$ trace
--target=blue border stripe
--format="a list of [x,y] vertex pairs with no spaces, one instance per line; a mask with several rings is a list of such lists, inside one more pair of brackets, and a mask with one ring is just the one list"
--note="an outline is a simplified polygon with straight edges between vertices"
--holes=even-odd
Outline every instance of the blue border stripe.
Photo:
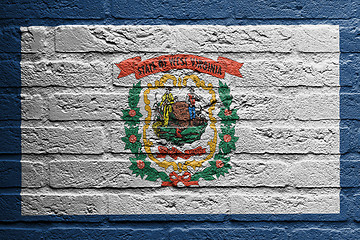
[[21,132],[20,128],[21,124],[21,75],[20,66],[21,56],[20,51],[21,47],[20,40],[20,27],[7,27],[5,28],[0,28],[0,171],[1,175],[0,180],[0,220],[20,220],[21,210],[20,202],[21,178]]

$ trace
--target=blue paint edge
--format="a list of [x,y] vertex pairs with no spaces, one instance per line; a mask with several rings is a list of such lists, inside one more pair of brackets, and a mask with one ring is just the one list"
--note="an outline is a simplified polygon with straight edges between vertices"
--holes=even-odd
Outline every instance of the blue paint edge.
[[[353,196],[355,192],[352,188],[341,188],[340,214],[259,214],[225,215],[206,214],[194,215],[169,215],[165,214],[153,215],[107,215],[85,216],[21,216],[21,198],[20,194],[21,186],[21,134],[20,130],[21,122],[21,108],[19,109],[13,109],[13,121],[0,121],[1,134],[6,141],[8,137],[16,138],[16,143],[6,147],[12,148],[12,154],[0,154],[0,159],[10,162],[15,165],[15,169],[11,174],[9,183],[11,187],[1,189],[2,201],[5,206],[0,208],[3,214],[0,217],[0,222],[13,221],[23,221],[28,222],[45,221],[60,222],[64,221],[77,222],[100,222],[105,220],[117,222],[130,221],[207,221],[211,222],[224,221],[241,221],[248,222],[252,221],[256,222],[277,221],[346,221],[350,219],[353,211]],[[16,47],[13,53],[0,52],[2,58],[16,61],[16,65],[11,71],[16,78],[12,83],[11,89],[6,87],[6,82],[0,82],[0,93],[14,94],[20,98],[21,86],[20,61],[21,60],[20,49],[20,27],[16,27],[19,34],[16,40]],[[347,169],[347,159],[341,154],[340,161],[341,170],[340,168],[341,187],[348,184],[343,175]],[[250,21],[234,21],[233,25],[240,23],[248,25],[274,24],[274,21],[261,21],[261,23]],[[275,24],[286,24],[290,25],[303,24],[314,24],[314,21],[303,21],[298,22],[290,21],[275,21]],[[343,70],[341,63],[344,57],[344,53],[340,53],[340,82],[342,82]],[[341,132],[340,137],[340,146],[342,146],[348,136]],[[92,24],[87,21],[75,20],[68,24]],[[340,24],[340,43],[347,42],[347,39],[343,39],[341,32],[343,28]],[[38,22],[34,20],[32,23],[27,23],[23,25],[40,25],[43,21]],[[15,132],[4,129],[10,125],[17,129]],[[54,26],[64,24],[61,20],[48,25]],[[157,24],[157,22],[148,22],[144,21],[136,24]],[[347,107],[340,100],[340,110]],[[218,24],[218,21],[208,21],[208,24]],[[346,92],[345,88],[341,87],[340,92]],[[177,22],[168,22],[173,26]],[[9,42],[12,47],[15,42]],[[340,125],[345,121],[342,118]],[[106,24],[104,23],[98,23],[94,22],[94,24]],[[11,143],[14,142],[10,139],[7,140]],[[317,24],[325,24],[320,21]],[[343,49],[347,46],[341,46]],[[5,112],[0,112],[1,115]],[[360,176],[353,176],[358,178]],[[339,25],[339,23],[334,24]]]
[[1,174],[0,181],[0,224],[3,219],[15,219],[20,217],[20,204],[21,182],[21,95],[21,69],[20,65],[21,57],[20,27],[8,27],[0,26],[0,94],[7,97],[9,100],[1,103],[0,110],[0,170]]

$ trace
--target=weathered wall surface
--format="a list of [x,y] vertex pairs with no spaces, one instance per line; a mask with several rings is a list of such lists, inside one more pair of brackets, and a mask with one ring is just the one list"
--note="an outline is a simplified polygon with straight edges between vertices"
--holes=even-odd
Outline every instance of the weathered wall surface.
[[[256,26],[166,26],[155,26],[82,26],[30,27],[22,28],[22,96],[33,96],[22,108],[22,115],[26,118],[22,122],[22,214],[27,215],[68,214],[273,214],[340,213],[339,96],[339,26],[324,25]],[[214,131],[209,124],[199,140],[183,144],[170,143],[164,144],[151,128],[146,130],[146,99],[150,100],[148,106],[152,107],[152,114],[156,115],[153,103],[166,93],[164,89],[150,89],[166,74],[174,76],[179,80],[195,73],[207,86],[212,85],[217,102],[212,110],[205,105],[210,105],[209,93],[188,79],[186,83],[174,84],[172,79],[164,83],[179,100],[184,100],[191,86],[196,88],[195,94],[205,99],[196,103],[205,107],[204,116],[208,121],[215,118]],[[146,59],[166,54],[195,54],[210,58],[225,57],[244,64],[240,70],[242,78],[228,74],[222,79],[197,71],[174,69],[149,75],[137,80],[133,74],[117,79],[120,69],[114,64],[139,55]],[[140,119],[135,132],[139,135],[140,152],[154,153],[155,159],[146,158],[151,167],[170,176],[173,171],[182,177],[183,171],[191,174],[191,180],[204,171],[211,161],[220,160],[216,153],[230,158],[228,170],[222,175],[211,174],[201,177],[196,185],[201,188],[172,189],[162,186],[165,178],[156,177],[153,182],[146,179],[152,175],[142,170],[141,165],[135,165],[136,170],[145,174],[143,178],[133,173],[131,158],[143,161],[122,138],[130,136],[125,129],[133,129],[124,118],[134,101],[129,94],[139,81],[139,104]],[[222,137],[229,120],[222,120],[221,114],[225,105],[221,98],[221,82],[227,85],[233,98],[228,111],[234,111],[231,115],[235,120],[228,129],[234,129],[234,145],[229,154],[222,146],[228,143]],[[188,159],[168,154],[165,158],[156,157],[159,146],[178,149],[181,153],[201,146],[204,150],[204,156],[192,156]],[[199,161],[215,152],[215,156],[195,168],[183,167],[189,161]],[[210,148],[207,142],[215,138],[215,148]],[[155,160],[171,162],[165,168]],[[147,139],[153,143],[149,150],[145,151]],[[39,172],[37,182],[33,178],[35,172]],[[178,188],[187,182],[180,180]],[[217,171],[227,167],[218,165]]]
[[[292,239],[358,239],[358,207],[359,165],[358,106],[359,56],[358,25],[359,3],[355,1],[288,2],[279,0],[273,3],[232,1],[154,1],[62,1],[55,2],[17,1],[0,3],[0,159],[0,239]],[[216,99],[212,111],[203,111],[208,124],[199,140],[184,144],[169,144],[171,139],[164,142],[155,132],[152,123],[156,122],[153,104],[166,94],[165,87],[152,89],[165,74],[173,75],[179,82],[170,79],[164,83],[181,100],[185,100],[191,86],[203,98],[196,106],[210,104],[212,91]],[[121,69],[114,64],[138,56],[143,60],[169,54],[191,54],[215,60],[224,57],[244,64],[240,69],[241,77],[225,73],[224,79],[187,69],[174,69],[137,79],[134,74],[118,78]],[[161,159],[158,146],[175,147],[182,152],[200,147],[204,149],[203,155],[190,157],[199,162],[203,156],[213,156],[196,168],[176,154]],[[193,73],[212,89],[204,91],[191,77],[185,83],[180,81]],[[140,117],[139,122],[133,123],[125,115],[135,108]],[[138,92],[139,103],[132,107],[129,91]],[[169,168],[150,159],[149,150],[157,160],[170,162]],[[221,94],[228,90],[231,102],[228,107]],[[194,183],[186,188],[185,171]],[[132,147],[130,134],[138,136]],[[139,127],[136,133],[125,130]],[[147,107],[152,106],[150,121]],[[226,118],[227,114],[235,117],[236,121]],[[207,143],[212,139],[215,147]],[[143,179],[134,173],[144,174]]]

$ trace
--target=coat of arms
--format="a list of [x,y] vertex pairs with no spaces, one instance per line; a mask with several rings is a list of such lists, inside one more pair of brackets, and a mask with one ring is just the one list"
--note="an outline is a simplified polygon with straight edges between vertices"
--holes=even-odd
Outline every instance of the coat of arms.
[[[162,186],[176,186],[180,183],[186,186],[199,185],[200,180],[210,181],[225,175],[231,168],[230,153],[236,149],[235,142],[239,139],[235,135],[235,123],[238,118],[237,110],[232,108],[232,96],[229,86],[220,80],[218,87],[194,74],[178,77],[166,73],[145,87],[141,87],[141,79],[129,90],[128,103],[128,109],[124,110],[122,118],[126,121],[125,135],[122,139],[125,143],[125,149],[130,149],[133,155],[130,159],[131,163],[130,170],[135,174],[150,181],[162,180]],[[186,68],[209,74],[223,79],[225,72],[241,77],[239,69],[243,64],[224,58],[219,58],[218,62],[206,58],[190,55],[167,55],[141,62],[139,57],[123,61],[117,65],[121,70],[120,77],[135,73],[137,79],[154,73],[167,71],[171,69],[181,69]]]

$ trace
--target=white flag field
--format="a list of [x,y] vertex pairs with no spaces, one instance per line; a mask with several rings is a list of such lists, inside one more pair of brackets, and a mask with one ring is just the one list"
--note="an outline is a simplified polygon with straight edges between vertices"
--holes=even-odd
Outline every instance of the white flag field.
[[260,25],[256,26],[182,25],[127,26],[68,25],[54,27],[36,26],[22,27],[22,50],[21,70],[22,92],[22,175],[21,206],[23,215],[101,215],[146,214],[321,214],[340,213],[339,55],[339,25]]

